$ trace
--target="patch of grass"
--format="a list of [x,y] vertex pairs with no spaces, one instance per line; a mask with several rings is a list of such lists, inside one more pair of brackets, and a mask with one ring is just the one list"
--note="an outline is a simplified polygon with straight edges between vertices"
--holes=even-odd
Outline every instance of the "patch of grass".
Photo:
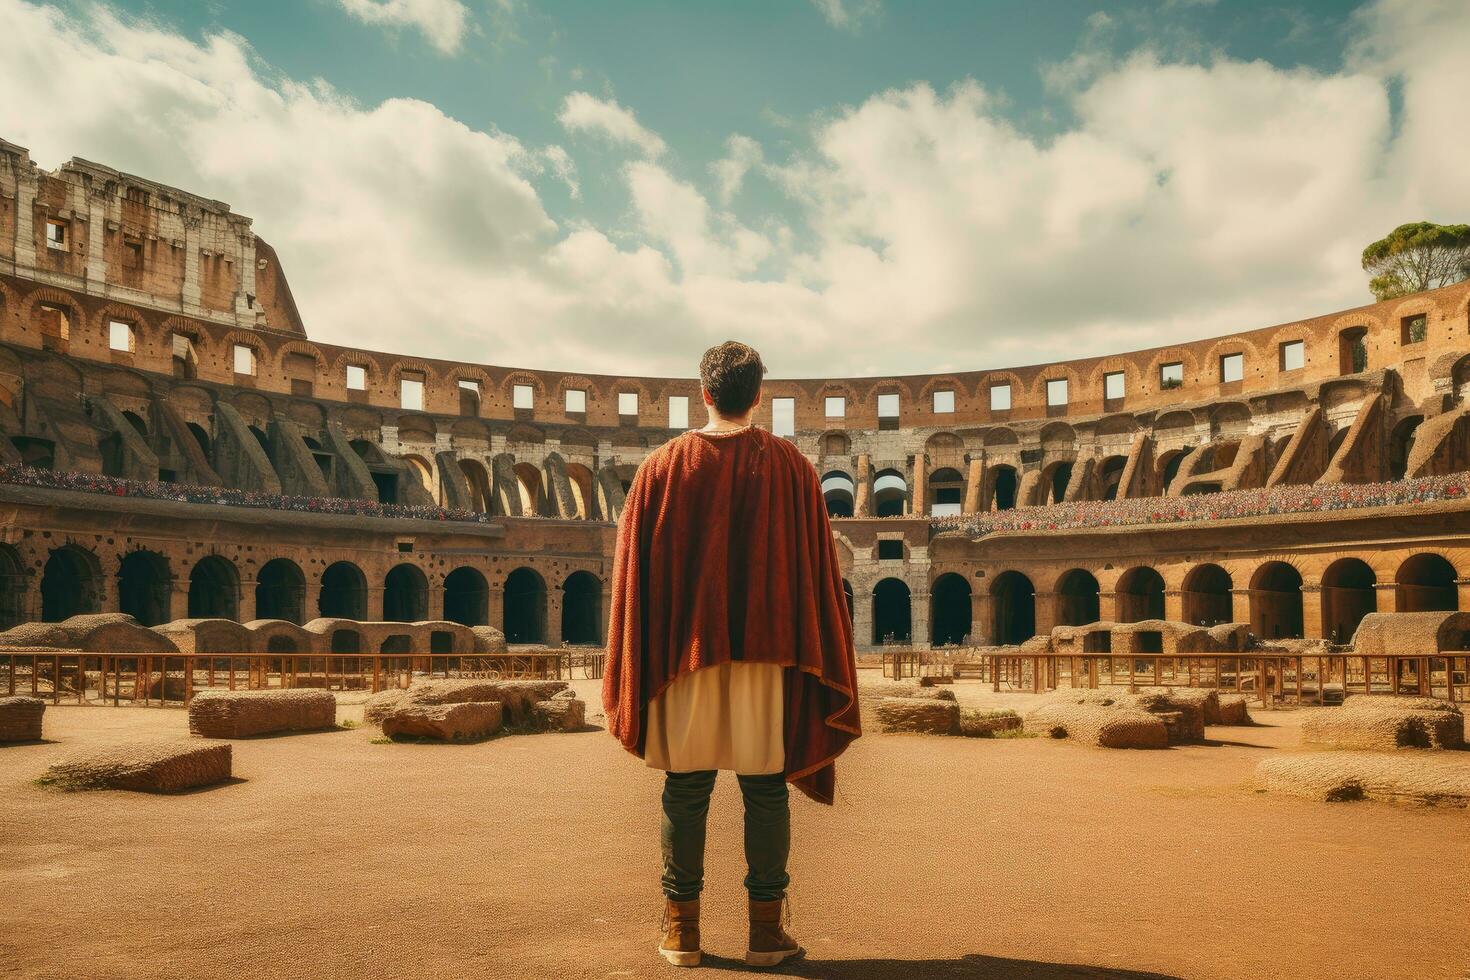
[[360,727],[362,723],[355,720],[350,719],[337,723],[337,728],[344,730],[354,730]]
[[370,744],[378,745],[385,744],[394,744],[394,740],[385,736],[380,736],[370,740]]
[[992,737],[998,739],[1016,739],[1033,738],[1038,737],[1036,733],[1032,732],[1028,732],[1019,728],[996,732]]

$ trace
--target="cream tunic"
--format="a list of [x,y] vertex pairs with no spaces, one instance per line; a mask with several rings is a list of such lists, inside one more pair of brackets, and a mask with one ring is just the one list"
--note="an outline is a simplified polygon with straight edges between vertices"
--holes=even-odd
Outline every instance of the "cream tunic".
[[744,776],[784,772],[784,669],[780,664],[729,662],[704,668],[678,678],[648,705],[644,758],[648,766],[674,772],[724,769]]

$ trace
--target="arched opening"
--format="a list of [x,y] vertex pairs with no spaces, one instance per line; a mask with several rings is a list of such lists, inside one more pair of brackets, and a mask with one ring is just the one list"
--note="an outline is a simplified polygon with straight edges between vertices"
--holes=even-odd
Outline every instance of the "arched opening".
[[565,468],[573,501],[573,514],[567,515],[580,520],[597,520],[597,496],[592,471],[582,464],[568,463]]
[[289,636],[277,634],[269,637],[266,652],[275,654],[300,652],[294,640]]
[[131,425],[136,432],[146,441],[148,437],[148,429],[146,424],[140,416],[132,411],[125,410],[121,414]]
[[55,446],[54,441],[35,437],[13,436],[10,441],[19,454],[23,465],[36,469],[51,470],[55,469]]
[[528,516],[545,516],[547,512],[547,504],[542,477],[536,467],[528,463],[517,463],[514,467],[520,498],[522,514]]
[[384,580],[384,620],[391,622],[420,622],[428,619],[428,584],[425,574],[416,566],[405,563],[396,566],[389,571]]
[[991,500],[991,509],[996,511],[1012,509],[1016,507],[1017,492],[1019,484],[1018,474],[1014,467],[1007,465],[998,465],[993,468]]
[[854,515],[855,499],[855,481],[847,474],[840,471],[832,471],[822,478],[821,486],[829,517],[838,518],[849,518]]
[[850,582],[844,578],[842,584],[849,622],[850,628],[853,622],[855,606],[854,603],[854,591]]
[[1072,569],[1062,575],[1056,586],[1056,621],[1058,625],[1081,626],[1096,622],[1100,619],[1100,586],[1095,576],[1083,569]]
[[22,561],[18,553],[8,545],[0,544],[0,630],[6,630],[21,623],[24,618],[26,578]]
[[1411,556],[1400,565],[1395,577],[1395,608],[1399,612],[1458,611],[1457,571],[1451,563],[1439,554],[1425,553]]
[[1266,639],[1301,638],[1303,633],[1302,579],[1300,573],[1288,563],[1273,560],[1260,566],[1252,577],[1250,588],[1251,631],[1257,638]]
[[1098,479],[1100,500],[1111,501],[1117,499],[1120,494],[1120,482],[1127,463],[1126,456],[1113,456],[1105,459],[1099,471]]
[[1336,643],[1350,642],[1362,618],[1369,613],[1376,611],[1376,576],[1369,565],[1357,558],[1343,558],[1331,564],[1323,574],[1321,589],[1322,625],[1324,638]]
[[911,641],[911,593],[906,583],[896,578],[888,578],[880,581],[874,588],[872,596],[873,628],[872,642],[875,646],[890,643],[907,643]]
[[78,547],[69,545],[52,550],[43,569],[41,585],[42,605],[42,621],[57,622],[76,615],[100,612],[100,566],[94,554]]
[[239,620],[239,583],[238,574],[233,563],[218,555],[210,555],[196,562],[191,570],[187,614],[189,618],[215,618]]
[[956,469],[947,467],[936,470],[927,480],[930,515],[936,517],[959,516],[962,512],[965,485],[963,475]]
[[415,454],[402,457],[407,464],[409,474],[418,481],[428,495],[430,499],[437,499],[437,492],[435,484],[433,471],[426,460]]
[[289,559],[276,558],[262,566],[257,576],[256,597],[256,616],[261,619],[279,619],[299,625],[303,622],[305,582],[301,569]]
[[1413,415],[1400,421],[1394,428],[1390,437],[1387,456],[1387,462],[1390,480],[1399,480],[1406,477],[1409,460],[1415,440],[1417,429],[1423,421],[1423,416]]
[[187,426],[206,459],[210,459],[212,450],[210,436],[203,427],[194,422],[188,422]]
[[1185,459],[1192,450],[1189,449],[1167,451],[1160,458],[1158,464],[1158,484],[1160,494],[1166,494],[1177,475]]
[[459,466],[469,486],[471,508],[480,513],[490,513],[492,508],[493,495],[489,478],[486,469],[479,461],[471,459],[459,459]]
[[337,618],[363,621],[368,619],[367,602],[367,580],[361,569],[351,562],[339,561],[327,567],[322,574],[318,607],[320,616],[324,618]]
[[563,644],[598,644],[602,642],[601,615],[602,585],[596,576],[586,571],[578,571],[569,575],[563,584],[563,596],[561,622]]
[[1191,625],[1210,626],[1233,621],[1232,578],[1225,569],[1215,564],[1203,564],[1191,569],[1184,580],[1182,592],[1182,609],[1184,620]]
[[444,620],[468,626],[488,625],[489,589],[486,579],[477,569],[467,566],[454,569],[444,578]]
[[1341,331],[1339,335],[1339,374],[1344,376],[1363,372],[1367,369],[1366,326],[1356,326]]
[[1044,505],[1062,503],[1072,476],[1073,466],[1071,462],[1058,462],[1050,465],[1045,472],[1038,491],[1039,503]]
[[173,582],[167,559],[159,553],[148,551],[135,551],[124,557],[119,566],[118,579],[119,611],[134,617],[140,625],[152,627],[169,621],[169,606]]
[[1120,578],[1115,591],[1118,622],[1129,623],[1147,620],[1159,620],[1164,618],[1164,582],[1162,576],[1154,569],[1144,565],[1127,570]]
[[505,582],[503,600],[503,619],[502,626],[507,642],[524,644],[545,643],[546,605],[546,586],[541,576],[532,569],[523,567],[511,572]]
[[252,425],[248,428],[268,458],[271,458],[271,446],[269,438],[266,432],[257,426]]
[[891,517],[902,516],[906,510],[908,488],[903,475],[896,470],[886,469],[876,475],[873,485],[873,506],[875,517]]
[[935,646],[963,644],[972,631],[972,613],[971,588],[964,576],[954,573],[947,573],[938,577],[931,586],[931,643]]
[[365,652],[361,635],[358,631],[350,629],[335,629],[332,634],[330,644],[331,652],[339,654],[356,654]]
[[1020,572],[1008,571],[996,577],[991,586],[993,613],[993,626],[992,637],[995,644],[1006,645],[1020,644],[1035,635],[1035,589],[1030,579]]

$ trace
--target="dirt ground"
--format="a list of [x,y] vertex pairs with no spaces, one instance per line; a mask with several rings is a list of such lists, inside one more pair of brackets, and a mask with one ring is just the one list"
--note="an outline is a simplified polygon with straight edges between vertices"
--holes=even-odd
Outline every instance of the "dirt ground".
[[[31,783],[49,762],[91,741],[187,731],[181,709],[58,707],[47,710],[47,743],[0,749],[0,977],[464,978],[468,977],[686,977],[654,956],[659,910],[657,835],[660,776],[623,752],[603,731],[504,738],[473,745],[374,744],[370,728],[235,742],[235,783],[180,796],[56,792]],[[1261,727],[1210,729],[1214,744],[1155,752],[1108,751],[1041,739],[978,740],[868,735],[840,763],[837,807],[794,800],[793,925],[810,956],[780,973],[824,980],[952,978],[1464,978],[1470,975],[1470,814],[1363,803],[1319,804],[1255,794],[1249,784],[1256,761],[1295,744],[1301,711],[1260,713]],[[733,778],[723,777],[711,813],[704,929],[707,965],[725,975],[745,975],[739,801]],[[993,695],[973,682],[959,684],[962,701],[1024,705],[1025,698]],[[597,705],[595,681],[577,685]]]

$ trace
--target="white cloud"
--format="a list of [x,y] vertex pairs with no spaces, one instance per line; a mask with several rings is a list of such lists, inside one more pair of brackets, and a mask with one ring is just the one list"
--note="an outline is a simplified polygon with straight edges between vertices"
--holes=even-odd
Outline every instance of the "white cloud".
[[[1051,81],[1076,122],[1043,142],[1017,130],[983,87],[970,81],[943,92],[912,84],[827,113],[804,134],[811,151],[781,159],[740,136],[697,182],[660,160],[664,143],[619,104],[576,92],[561,108],[562,125],[638,148],[640,157],[620,169],[629,197],[629,228],[556,223],[537,190],[558,180],[576,192],[577,168],[565,148],[528,146],[509,133],[471,129],[424,102],[400,99],[363,107],[316,80],[283,80],[238,38],[223,34],[198,42],[88,6],[79,17],[15,0],[0,0],[0,136],[28,146],[45,166],[79,155],[234,204],[280,252],[310,333],[321,340],[461,360],[585,371],[688,375],[708,343],[738,335],[762,348],[778,376],[913,372],[1002,366],[1116,351],[1252,328],[1369,301],[1357,258],[1362,246],[1406,219],[1457,220],[1470,212],[1470,183],[1462,179],[1467,140],[1457,93],[1469,88],[1470,11],[1461,4],[1382,0],[1360,16],[1343,71],[1320,73],[1222,59],[1199,65],[1146,52],[1089,61],[1084,72]],[[737,214],[730,203],[755,169],[785,198],[778,221]],[[1390,120],[1389,80],[1402,91],[1401,116]]]
[[868,20],[877,16],[881,9],[880,0],[811,0],[812,4],[833,27],[845,30],[856,31]]
[[656,158],[665,151],[665,144],[659,136],[639,123],[635,114],[612,99],[603,100],[581,90],[567,96],[558,115],[558,121],[569,133],[588,132],[600,135],[616,143],[635,146],[647,157]]
[[727,205],[739,190],[748,172],[763,162],[764,154],[761,145],[752,138],[739,134],[733,134],[726,140],[726,156],[710,164],[710,170],[715,179],[720,200]]
[[467,26],[468,10],[460,0],[338,0],[342,8],[349,14],[366,23],[394,28],[413,28],[422,32],[432,45],[445,54],[453,54],[460,48]]

